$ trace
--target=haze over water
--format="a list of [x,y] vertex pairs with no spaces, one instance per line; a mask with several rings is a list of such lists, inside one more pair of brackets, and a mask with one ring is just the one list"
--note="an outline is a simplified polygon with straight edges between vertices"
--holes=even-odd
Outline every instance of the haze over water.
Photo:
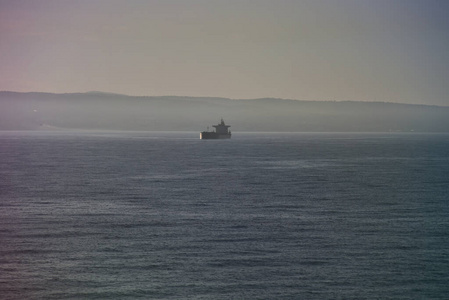
[[[126,0],[0,0],[0,299],[445,299],[449,293],[449,134],[449,59],[449,1],[443,0],[257,0]],[[199,133],[222,117],[232,126],[233,138],[227,141],[199,140]],[[333,133],[243,133],[250,132],[337,132]]]
[[186,299],[220,299],[241,298],[272,299],[443,299],[448,295],[449,263],[449,211],[447,203],[449,184],[449,136],[445,134],[234,134],[231,140],[199,140],[198,133],[100,132],[0,132],[0,293],[4,299],[123,299],[149,298]]

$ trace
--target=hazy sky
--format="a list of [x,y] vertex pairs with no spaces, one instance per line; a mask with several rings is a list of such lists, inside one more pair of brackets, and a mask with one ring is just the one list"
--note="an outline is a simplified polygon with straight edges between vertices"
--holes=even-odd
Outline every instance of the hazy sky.
[[82,92],[95,90],[133,95],[163,95],[214,96],[234,98],[274,97],[307,100],[358,100],[449,105],[449,1],[443,0],[206,0],[0,0],[0,90],[60,92]]

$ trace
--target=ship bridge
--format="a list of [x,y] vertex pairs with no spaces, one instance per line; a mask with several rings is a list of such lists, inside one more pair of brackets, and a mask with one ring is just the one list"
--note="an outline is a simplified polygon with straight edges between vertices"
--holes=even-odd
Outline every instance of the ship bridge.
[[213,126],[216,130],[216,133],[219,134],[228,134],[228,128],[232,126],[228,125],[226,125],[223,119],[221,119],[221,123],[217,125],[213,125]]

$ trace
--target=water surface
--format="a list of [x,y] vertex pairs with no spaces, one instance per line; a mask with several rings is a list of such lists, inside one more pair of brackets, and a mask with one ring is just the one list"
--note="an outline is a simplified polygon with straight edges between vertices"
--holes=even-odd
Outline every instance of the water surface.
[[3,299],[133,299],[137,298],[198,299],[443,299],[449,294],[449,134],[273,134],[234,133],[232,140],[200,140],[197,133],[161,132],[0,132],[0,292]]

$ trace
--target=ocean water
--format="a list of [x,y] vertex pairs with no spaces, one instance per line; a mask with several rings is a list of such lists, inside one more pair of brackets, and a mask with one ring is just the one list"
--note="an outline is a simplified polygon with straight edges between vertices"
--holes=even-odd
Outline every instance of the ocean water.
[[199,133],[147,132],[0,132],[0,299],[447,299],[449,290],[449,134],[439,134],[269,133],[234,133],[232,140],[199,140]]

